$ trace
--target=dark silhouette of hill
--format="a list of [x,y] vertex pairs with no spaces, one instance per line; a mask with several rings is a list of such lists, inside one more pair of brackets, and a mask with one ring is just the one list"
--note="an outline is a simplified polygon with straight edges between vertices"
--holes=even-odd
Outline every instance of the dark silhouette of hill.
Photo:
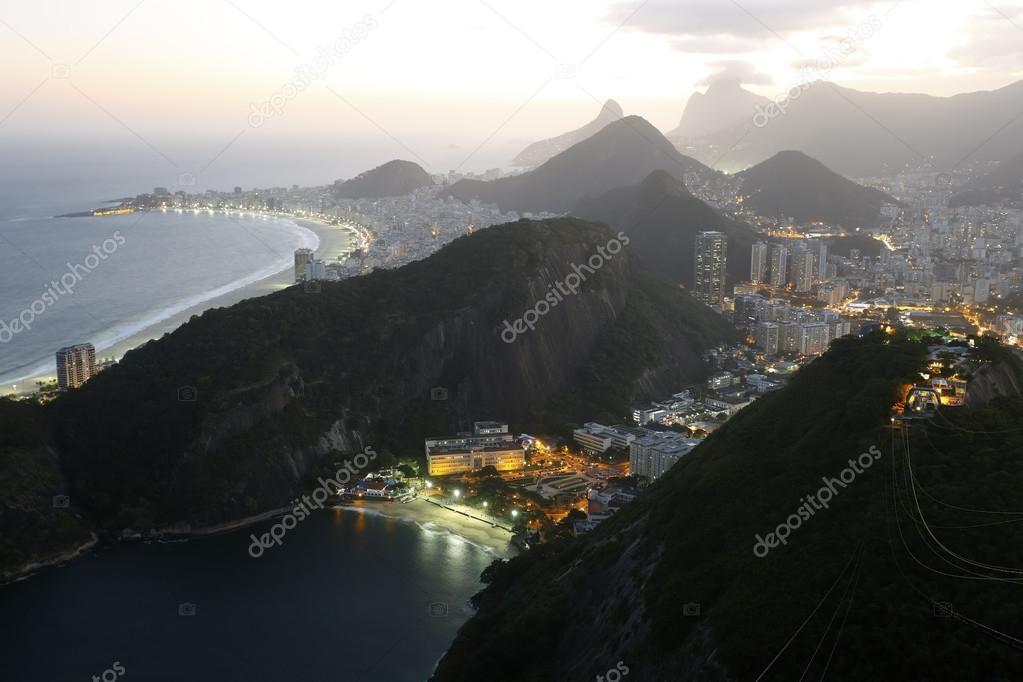
[[594,135],[608,125],[624,117],[624,113],[620,105],[613,99],[606,102],[595,119],[582,127],[556,137],[536,142],[530,145],[517,155],[513,161],[513,165],[533,168],[540,165],[576,144]]
[[629,116],[607,126],[591,137],[562,152],[534,170],[519,175],[491,181],[463,180],[456,183],[449,190],[450,194],[464,201],[474,199],[499,206],[504,211],[567,213],[585,200],[595,198],[614,188],[639,183],[655,170],[664,170],[679,178],[690,172],[709,174],[714,172],[693,159],[683,155],[650,123],[638,116]]
[[423,187],[431,186],[433,182],[430,176],[422,167],[415,163],[401,160],[393,160],[347,181],[336,181],[332,189],[333,195],[338,198],[357,199],[405,195]]
[[886,203],[900,205],[898,200],[876,189],[864,187],[835,173],[818,161],[798,151],[783,151],[766,161],[738,174],[745,203],[764,215],[794,218],[797,223],[820,221],[841,225],[848,228],[877,226],[881,220],[880,208]]
[[573,211],[573,215],[589,220],[601,221],[627,233],[631,239],[630,248],[653,269],[670,280],[692,287],[694,274],[694,248],[697,232],[714,230],[724,232],[728,237],[727,270],[729,283],[748,280],[750,272],[750,257],[752,244],[762,238],[747,224],[726,218],[690,193],[682,182],[661,170],[652,173],[639,184],[611,190],[595,200],[584,202]]

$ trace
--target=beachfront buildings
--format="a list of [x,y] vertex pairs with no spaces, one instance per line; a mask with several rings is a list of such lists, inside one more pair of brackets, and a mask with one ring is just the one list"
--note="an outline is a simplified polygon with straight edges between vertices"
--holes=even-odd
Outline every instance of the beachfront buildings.
[[56,365],[58,385],[61,390],[67,390],[77,388],[83,384],[96,373],[96,358],[94,345],[88,343],[84,343],[59,349],[56,353]]
[[302,281],[306,278],[306,267],[314,258],[314,251],[307,248],[299,248],[294,253],[294,274],[296,283]]
[[727,248],[727,239],[724,233],[715,231],[706,231],[697,234],[695,246],[695,280],[693,293],[696,298],[707,305],[720,306],[724,300],[726,270]]
[[472,472],[491,465],[498,471],[510,471],[525,468],[525,451],[508,429],[508,425],[500,422],[490,421],[474,422],[474,430],[470,433],[460,433],[454,437],[425,439],[425,452],[430,476],[440,476]]

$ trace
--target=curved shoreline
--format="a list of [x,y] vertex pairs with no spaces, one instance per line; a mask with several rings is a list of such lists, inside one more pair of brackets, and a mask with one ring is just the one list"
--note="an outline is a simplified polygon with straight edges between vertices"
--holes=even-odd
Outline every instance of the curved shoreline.
[[[193,316],[211,308],[231,305],[245,299],[268,294],[292,284],[292,277],[283,275],[294,266],[290,256],[278,260],[212,290],[161,306],[139,321],[115,325],[100,333],[99,338],[92,340],[98,355],[112,356],[120,360],[126,352],[175,329]],[[365,238],[356,226],[333,225],[313,219],[281,214],[251,213],[273,219],[275,223],[290,227],[301,242],[296,248],[325,249],[330,257],[346,255],[356,249]],[[27,386],[19,394],[32,392],[36,381],[55,381],[55,366],[48,360],[28,371],[0,378],[0,382],[5,388],[15,384]],[[15,393],[7,388],[0,389],[0,396]]]

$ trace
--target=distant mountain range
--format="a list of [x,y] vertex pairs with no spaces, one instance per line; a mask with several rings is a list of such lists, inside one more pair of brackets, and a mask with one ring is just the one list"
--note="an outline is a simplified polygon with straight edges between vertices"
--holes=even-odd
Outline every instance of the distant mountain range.
[[671,281],[689,287],[693,286],[695,238],[698,232],[714,230],[725,232],[728,240],[727,269],[730,284],[749,279],[751,245],[760,239],[750,226],[721,216],[717,211],[689,193],[684,184],[665,171],[658,169],[637,185],[612,189],[597,199],[581,203],[572,213],[580,218],[605,222],[617,230],[624,231],[631,239],[630,248],[653,269]]
[[333,195],[338,198],[353,199],[374,198],[405,195],[423,187],[427,187],[433,184],[432,178],[422,167],[415,163],[401,160],[393,160],[347,181],[336,181],[332,188]]
[[532,168],[540,165],[576,144],[595,134],[610,124],[623,118],[624,114],[621,106],[615,100],[608,100],[603,106],[597,117],[591,122],[580,128],[556,137],[534,143],[530,145],[517,155],[513,161],[513,165]]
[[1023,153],[1001,162],[993,169],[979,178],[959,193],[953,196],[950,201],[950,206],[954,208],[962,206],[997,203],[1003,201],[1023,201]]
[[475,199],[485,203],[495,204],[503,211],[567,213],[584,201],[597,198],[611,189],[639,183],[655,170],[664,170],[678,178],[683,178],[686,173],[713,174],[712,170],[695,160],[683,155],[650,123],[638,116],[630,116],[614,122],[529,172],[493,181],[461,180],[450,188],[448,193],[464,201]]
[[[1023,80],[999,89],[941,97],[919,94],[863,92],[819,81],[802,89],[784,104],[787,114],[769,104],[764,115],[734,129],[719,131],[680,148],[706,163],[717,163],[724,168],[742,168],[764,161],[780,151],[798,149],[842,174],[859,177],[894,173],[905,168],[932,165],[936,174],[957,167],[968,161],[1002,161],[1023,153],[1023,117],[1018,116],[1023,109]],[[722,97],[714,110],[726,121],[731,113]]]
[[763,215],[775,217],[791,217],[798,223],[818,221],[841,225],[848,228],[877,226],[881,220],[880,209],[885,203],[901,205],[898,200],[876,189],[864,187],[835,173],[820,162],[799,151],[782,151],[766,161],[738,174],[745,203]]
[[692,94],[686,106],[679,126],[666,136],[673,141],[681,141],[699,139],[714,134],[737,129],[744,130],[746,125],[752,122],[757,106],[767,105],[770,100],[742,88],[739,79],[720,79],[709,86],[705,93],[696,92]]

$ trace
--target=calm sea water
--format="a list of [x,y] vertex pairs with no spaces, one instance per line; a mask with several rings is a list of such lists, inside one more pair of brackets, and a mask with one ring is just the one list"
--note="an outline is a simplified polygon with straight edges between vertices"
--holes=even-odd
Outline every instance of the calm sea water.
[[309,518],[287,533],[283,544],[255,560],[248,555],[249,530],[187,542],[125,546],[99,551],[64,567],[47,569],[28,579],[0,588],[0,618],[5,624],[0,641],[0,680],[7,682],[49,682],[92,679],[120,662],[126,681],[282,681],[397,682],[426,680],[468,615],[466,600],[479,589],[478,575],[495,557],[457,536],[390,519],[330,509]]
[[89,340],[100,352],[152,325],[215,297],[271,276],[293,265],[293,250],[300,247],[316,248],[317,235],[289,221],[251,215],[183,214],[152,212],[100,218],[54,218],[43,215],[9,215],[0,218],[0,381],[6,386],[25,377],[53,371],[53,353],[62,346]]

